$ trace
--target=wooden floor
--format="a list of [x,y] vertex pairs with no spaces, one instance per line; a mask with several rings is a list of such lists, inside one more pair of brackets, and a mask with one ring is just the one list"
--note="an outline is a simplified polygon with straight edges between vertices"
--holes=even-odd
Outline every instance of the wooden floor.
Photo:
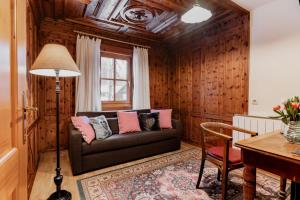
[[[55,185],[53,179],[55,175],[56,161],[56,155],[54,151],[48,152],[41,154],[38,168],[33,186],[30,197],[30,200],[44,200],[48,198],[55,190]],[[77,180],[93,176],[98,174],[117,169],[122,168],[126,166],[130,166],[156,158],[158,158],[169,154],[173,154],[174,152],[167,153],[126,163],[102,169],[87,173],[77,176],[72,176],[71,168],[68,155],[68,151],[64,150],[66,151],[61,151],[61,165],[63,177],[62,189],[67,190],[72,193],[72,200],[80,200],[79,193],[77,186]],[[180,151],[195,146],[185,143],[184,142]]]

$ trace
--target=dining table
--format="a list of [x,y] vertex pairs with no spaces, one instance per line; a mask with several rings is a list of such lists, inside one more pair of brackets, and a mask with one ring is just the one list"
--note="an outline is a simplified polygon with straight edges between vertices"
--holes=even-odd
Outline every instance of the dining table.
[[243,173],[244,184],[243,185],[243,200],[252,200],[255,198],[256,190],[256,174],[257,168],[273,174],[278,175],[282,179],[286,179],[291,181],[290,188],[291,193],[290,196],[291,200],[300,200],[300,156],[296,152],[298,149],[300,152],[300,145],[291,143],[287,141],[283,134],[281,134],[279,130],[273,132],[260,135],[247,139],[236,142],[235,146],[240,148],[241,152],[242,160],[245,166]]

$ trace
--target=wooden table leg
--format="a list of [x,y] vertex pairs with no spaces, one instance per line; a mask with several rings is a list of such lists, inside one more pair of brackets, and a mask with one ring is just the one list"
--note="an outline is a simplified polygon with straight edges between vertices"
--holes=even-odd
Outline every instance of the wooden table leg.
[[283,177],[280,177],[280,189],[279,194],[281,198],[285,198],[286,196],[286,185],[287,179]]
[[256,190],[256,169],[257,168],[246,165],[244,169],[243,178],[244,178],[243,191],[243,199],[246,200],[253,200],[255,198]]

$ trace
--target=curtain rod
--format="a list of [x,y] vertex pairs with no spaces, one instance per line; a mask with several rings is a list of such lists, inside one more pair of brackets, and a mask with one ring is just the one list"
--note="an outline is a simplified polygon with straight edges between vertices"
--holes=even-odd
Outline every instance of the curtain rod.
[[80,31],[74,30],[73,32],[83,35],[85,35],[98,38],[112,41],[121,43],[125,44],[129,44],[129,45],[141,47],[150,49],[152,47],[148,46],[142,45],[134,43],[122,41],[121,40],[113,39],[106,37],[92,34]]

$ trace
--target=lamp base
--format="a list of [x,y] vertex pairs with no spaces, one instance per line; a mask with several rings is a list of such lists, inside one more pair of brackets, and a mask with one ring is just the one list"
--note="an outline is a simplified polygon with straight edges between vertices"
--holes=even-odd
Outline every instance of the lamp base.
[[58,197],[58,193],[56,192],[55,192],[52,194],[51,195],[48,199],[49,200],[71,200],[72,198],[72,197],[71,193],[65,190],[61,190],[60,193],[60,197]]

